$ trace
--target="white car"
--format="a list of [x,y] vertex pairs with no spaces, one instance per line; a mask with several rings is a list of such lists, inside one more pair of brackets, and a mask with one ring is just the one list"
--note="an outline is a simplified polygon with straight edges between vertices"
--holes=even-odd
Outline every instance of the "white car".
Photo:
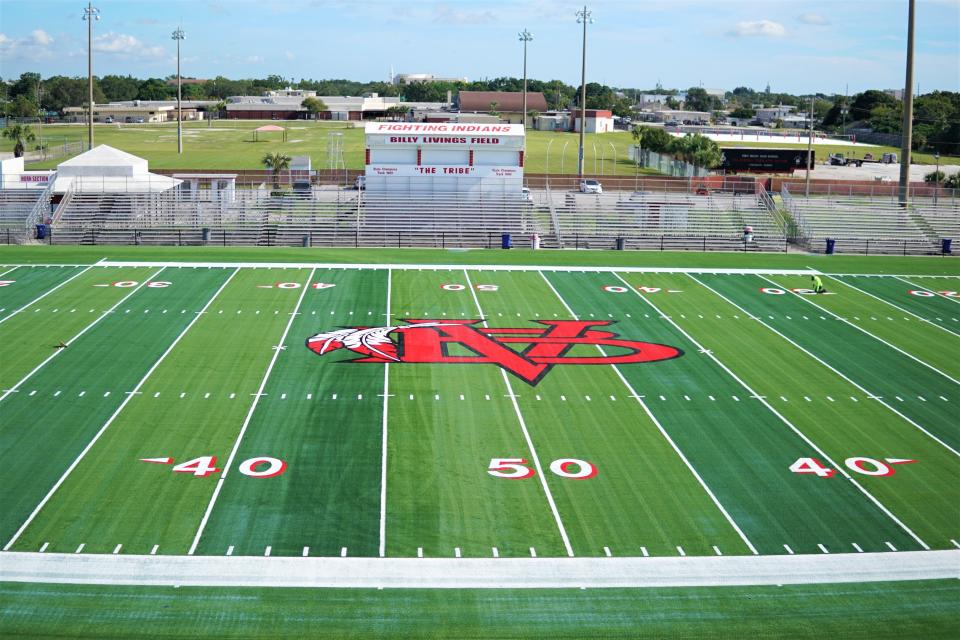
[[365,175],[357,175],[355,182],[355,188],[358,190],[365,190]]
[[601,183],[599,181],[592,179],[585,179],[580,181],[579,186],[579,191],[582,193],[591,193],[600,194],[603,192]]
[[532,194],[529,188],[525,187],[522,187],[521,192],[521,196],[522,200],[526,203],[532,204],[534,202]]

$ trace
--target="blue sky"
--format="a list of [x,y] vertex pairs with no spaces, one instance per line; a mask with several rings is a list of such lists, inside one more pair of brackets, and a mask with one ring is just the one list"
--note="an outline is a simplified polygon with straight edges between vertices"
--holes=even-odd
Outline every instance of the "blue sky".
[[[574,16],[580,5],[560,0],[445,0],[300,0],[215,0],[99,0],[102,19],[95,23],[95,73],[162,77],[176,72],[172,31],[181,22],[186,35],[182,51],[184,76],[262,77],[272,73],[288,78],[345,78],[363,81],[387,78],[390,71],[484,78],[522,74],[522,48],[516,33],[526,27],[535,37],[529,48],[529,76],[579,84],[580,31]],[[766,1],[714,0],[600,0],[588,4],[595,21],[588,29],[588,80],[626,87],[653,87],[659,79],[666,87],[702,86],[729,89],[742,85],[798,93],[813,91],[838,92],[903,86],[907,11],[907,0]],[[23,71],[80,76],[86,74],[86,23],[81,20],[82,0],[0,0],[0,78],[18,77]],[[924,93],[935,89],[960,90],[960,0],[918,0],[916,80]]]

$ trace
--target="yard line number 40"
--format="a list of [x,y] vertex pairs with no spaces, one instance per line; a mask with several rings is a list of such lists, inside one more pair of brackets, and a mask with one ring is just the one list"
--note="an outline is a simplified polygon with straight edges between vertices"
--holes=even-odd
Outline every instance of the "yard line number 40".
[[[856,473],[869,476],[888,477],[896,474],[893,465],[913,463],[917,460],[898,458],[886,458],[882,460],[868,457],[858,456],[848,458],[843,462],[847,468]],[[819,459],[810,457],[800,457],[788,469],[794,473],[815,475],[819,477],[835,477],[836,469],[825,466]]]
[[[267,478],[279,476],[284,473],[287,467],[286,462],[273,457],[263,456],[258,456],[242,461],[236,469],[242,474],[254,478]],[[223,470],[216,467],[217,458],[213,456],[201,456],[196,458],[174,465],[172,471],[178,473],[188,473],[198,477],[205,477]],[[170,457],[142,458],[140,461],[157,464],[173,464],[174,460]]]

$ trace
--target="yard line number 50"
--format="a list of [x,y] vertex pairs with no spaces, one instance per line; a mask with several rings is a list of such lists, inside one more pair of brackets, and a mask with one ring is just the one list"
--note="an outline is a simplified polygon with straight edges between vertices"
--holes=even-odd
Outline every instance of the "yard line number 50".
[[[536,474],[535,470],[527,466],[528,460],[521,458],[492,458],[486,472],[494,477],[513,480],[519,480],[531,478]],[[581,480],[592,478],[597,475],[597,468],[592,464],[583,460],[571,458],[561,458],[551,462],[549,469],[557,476],[570,479]]]

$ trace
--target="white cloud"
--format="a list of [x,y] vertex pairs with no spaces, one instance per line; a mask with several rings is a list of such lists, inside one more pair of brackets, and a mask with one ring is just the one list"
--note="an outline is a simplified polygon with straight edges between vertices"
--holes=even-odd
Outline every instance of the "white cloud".
[[252,56],[248,56],[245,60],[246,62],[254,64],[258,64],[263,62],[263,58],[261,56],[255,55],[250,55]]
[[32,43],[41,46],[45,46],[49,45],[53,43],[53,39],[48,33],[41,29],[38,29],[31,32]]
[[12,42],[9,37],[2,33],[0,33],[0,47],[6,46],[7,45]]
[[497,17],[492,11],[486,10],[477,11],[453,8],[445,4],[438,4],[433,9],[433,21],[438,23],[464,25],[470,25],[489,24],[497,22]]
[[93,44],[93,50],[98,52],[112,54],[119,54],[138,57],[155,58],[164,56],[164,48],[157,46],[150,46],[146,45],[133,36],[125,34],[116,33],[111,31],[95,37]]
[[287,50],[289,51],[285,51],[284,56],[285,54],[286,59],[291,60],[295,59],[295,56],[291,51]]
[[803,24],[819,26],[825,26],[831,23],[823,16],[816,13],[809,12],[799,15],[798,20]]
[[782,24],[774,21],[766,20],[760,20],[756,21],[741,21],[732,29],[727,34],[734,37],[782,37],[786,35],[786,29]]

